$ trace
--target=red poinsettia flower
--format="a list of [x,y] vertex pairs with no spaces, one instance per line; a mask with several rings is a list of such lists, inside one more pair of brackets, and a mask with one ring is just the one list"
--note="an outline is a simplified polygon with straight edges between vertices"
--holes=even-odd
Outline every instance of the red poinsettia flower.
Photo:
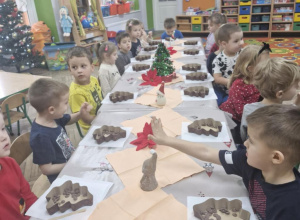
[[155,69],[153,70],[149,69],[151,70],[147,71],[147,74],[142,74],[142,79],[146,82],[144,82],[139,85],[147,85],[156,86],[162,82],[162,81],[161,77],[157,76],[157,70]]
[[169,51],[170,55],[172,55],[176,53],[178,51],[174,50],[173,51],[173,47],[169,47],[167,48]]
[[153,148],[156,144],[154,141],[148,139],[148,135],[151,134],[153,135],[151,124],[152,123],[145,123],[145,125],[143,129],[143,132],[137,133],[138,138],[133,141],[132,141],[129,143],[137,146],[136,151],[140,150],[141,149],[146,148],[148,146],[149,148]]

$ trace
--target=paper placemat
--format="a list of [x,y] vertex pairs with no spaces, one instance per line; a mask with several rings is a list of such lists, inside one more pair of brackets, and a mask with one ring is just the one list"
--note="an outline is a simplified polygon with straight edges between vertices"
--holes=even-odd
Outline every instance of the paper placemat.
[[138,71],[134,71],[132,65],[130,66],[126,69],[126,72],[130,72],[141,73],[146,73],[151,67],[151,66],[150,64],[150,68],[149,68],[145,70]]
[[196,71],[190,71],[182,70],[182,67],[179,72],[181,74],[186,74],[194,72],[207,72],[208,74],[208,71],[205,64],[201,64],[201,69]]
[[89,191],[93,196],[93,206],[85,206],[80,209],[86,208],[85,212],[73,215],[69,217],[63,219],[87,219],[88,217],[93,211],[97,204],[103,200],[111,187],[114,183],[102,181],[96,181],[85,179],[69,176],[63,176],[58,178],[53,182],[49,188],[29,209],[26,213],[26,215],[40,219],[48,219],[61,216],[69,213],[73,212],[71,208],[62,213],[59,211],[53,214],[54,215],[49,215],[46,209],[47,201],[46,196],[55,186],[60,186],[67,181],[70,180],[74,183],[78,183],[82,186],[87,186]]
[[110,101],[109,97],[111,93],[108,93],[102,101],[101,103],[104,104],[133,104],[135,101],[137,97],[138,93],[136,92],[134,92],[134,96],[133,99],[131,99],[124,101],[114,103],[111,101]]
[[185,101],[201,101],[210,100],[217,99],[217,97],[215,93],[213,88],[209,88],[209,94],[204,97],[205,98],[199,97],[184,95],[184,91],[182,89],[181,92],[182,100]]
[[85,136],[80,142],[79,145],[85,146],[100,147],[108,147],[117,148],[121,148],[125,145],[124,144],[130,135],[130,133],[132,130],[132,128],[130,127],[121,127],[121,129],[126,130],[126,136],[125,138],[121,138],[115,141],[104,142],[100,144],[97,144],[96,140],[93,137],[93,133],[95,130],[96,129],[103,127],[101,126],[92,126],[89,130],[87,134]]
[[200,80],[188,80],[186,79],[186,75],[183,76],[184,80],[184,81],[186,84],[190,84],[203,83],[210,82],[214,81],[214,79],[212,75],[208,73],[207,74],[207,79],[203,80],[204,81]]
[[188,132],[188,125],[192,124],[187,122],[182,122],[182,126],[181,139],[193,142],[230,142],[230,138],[228,133],[226,124],[225,122],[221,122],[222,126],[222,129],[220,133],[219,131],[218,137],[215,137],[211,135],[208,136],[204,135],[200,135]]
[[[190,220],[200,220],[194,216],[193,206],[197,204],[202,203],[211,198],[218,200],[222,199],[222,197],[194,197],[188,196],[187,199],[187,206],[188,212],[187,219]],[[242,202],[242,208],[247,211],[250,212],[250,220],[257,220],[256,216],[254,213],[248,197],[234,197],[230,198],[226,198],[230,201],[236,199],[241,200]],[[234,216],[233,219],[235,219]]]

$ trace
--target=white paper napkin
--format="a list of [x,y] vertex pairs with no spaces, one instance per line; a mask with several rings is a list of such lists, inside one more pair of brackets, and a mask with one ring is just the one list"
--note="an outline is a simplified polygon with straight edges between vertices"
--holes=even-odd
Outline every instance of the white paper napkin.
[[134,96],[133,99],[131,99],[124,101],[113,103],[114,102],[110,101],[109,96],[111,93],[108,93],[102,101],[101,103],[104,104],[134,104],[134,102],[137,97],[138,93],[136,92],[134,92]]
[[[188,220],[200,220],[194,216],[193,206],[198,204],[201,203],[202,203],[211,198],[218,200],[223,199],[220,197],[194,197],[188,196],[187,199],[187,206]],[[256,216],[254,213],[248,197],[234,197],[230,198],[226,198],[230,201],[236,199],[241,200],[242,202],[242,208],[245,210],[250,212],[250,220],[257,220]]]
[[99,145],[93,137],[93,134],[94,130],[103,127],[101,126],[92,126],[89,130],[87,134],[85,136],[80,142],[79,145],[85,146],[98,147],[108,147],[117,148],[121,148],[125,145],[124,144],[130,135],[132,128],[130,127],[121,127],[121,129],[126,130],[126,136],[125,138],[121,138],[115,141],[104,142],[100,144]]
[[26,215],[40,219],[48,219],[61,216],[69,213],[73,212],[71,208],[62,213],[59,211],[53,214],[54,215],[49,215],[46,209],[47,201],[46,196],[55,186],[60,186],[67,181],[70,180],[74,183],[78,183],[82,186],[87,186],[89,191],[93,196],[93,206],[85,206],[80,209],[86,208],[85,212],[77,214],[64,218],[65,219],[87,219],[94,209],[98,203],[102,201],[105,197],[111,187],[114,183],[102,181],[97,181],[69,176],[62,176],[61,178],[57,178],[51,185],[47,191],[32,205],[26,213]]
[[188,125],[192,124],[189,122],[182,122],[182,126],[181,137],[182,140],[185,140],[193,142],[229,142],[230,140],[229,133],[228,135],[227,127],[225,122],[221,122],[222,126],[222,129],[220,133],[219,131],[218,137],[215,137],[211,135],[207,136],[203,134],[201,135],[200,135],[193,133],[189,133],[188,130]]
[[199,80],[187,80],[185,75],[183,76],[184,80],[185,83],[188,84],[203,83],[210,82],[214,81],[214,79],[212,75],[208,73],[207,74],[207,79],[203,80],[205,81]]
[[182,89],[181,92],[182,100],[185,101],[203,101],[208,100],[217,99],[217,97],[215,93],[213,88],[209,88],[209,94],[204,97],[205,98],[199,97],[194,97],[192,96],[184,95],[184,91]]

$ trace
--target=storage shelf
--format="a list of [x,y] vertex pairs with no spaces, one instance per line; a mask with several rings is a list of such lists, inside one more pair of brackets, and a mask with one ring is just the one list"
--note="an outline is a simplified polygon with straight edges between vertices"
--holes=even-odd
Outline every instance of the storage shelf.
[[223,13],[228,17],[229,16],[238,16],[240,14],[227,14]]
[[269,24],[271,22],[251,22],[251,24]]
[[266,15],[264,14],[270,15],[272,13],[270,12],[264,12],[260,13],[252,13],[252,15]]
[[294,4],[294,2],[290,2],[288,3],[274,3],[274,6],[282,6],[280,5],[289,6],[293,6]]
[[278,15],[283,14],[293,14],[293,12],[273,12],[273,16],[274,15],[280,14]]
[[179,25],[182,24],[193,24],[191,23],[185,22],[181,22],[179,23],[175,23]]
[[234,5],[230,6],[220,6],[223,8],[232,8],[239,7],[239,5]]
[[271,4],[252,4],[252,6],[271,6]]
[[265,32],[266,33],[270,31],[268,30],[261,30],[257,31],[243,31],[243,33],[264,33]]
[[275,23],[293,23],[293,21],[272,21],[273,25]]

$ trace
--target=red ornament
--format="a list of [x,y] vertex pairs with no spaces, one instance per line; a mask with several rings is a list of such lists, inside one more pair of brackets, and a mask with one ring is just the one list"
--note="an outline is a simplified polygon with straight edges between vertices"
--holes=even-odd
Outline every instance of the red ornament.
[[14,11],[17,12],[19,10],[16,8],[14,8]]
[[11,59],[14,60],[16,58],[13,56],[11,56]]
[[145,82],[144,82],[139,85],[147,85],[156,86],[162,82],[162,78],[158,76],[157,75],[157,69],[153,70],[149,69],[151,70],[147,71],[147,76],[146,74],[142,74],[142,77]]
[[151,124],[152,123],[145,123],[143,130],[143,132],[137,133],[138,138],[130,143],[137,146],[136,151],[140,150],[141,149],[146,148],[148,146],[150,148],[152,148],[157,145],[156,144],[154,141],[148,139],[148,135],[150,134],[153,135]]
[[4,29],[0,28],[0,32],[4,31],[2,30]]
[[16,12],[12,12],[11,16],[12,14],[12,18],[13,16],[14,18],[18,15],[17,14]]

